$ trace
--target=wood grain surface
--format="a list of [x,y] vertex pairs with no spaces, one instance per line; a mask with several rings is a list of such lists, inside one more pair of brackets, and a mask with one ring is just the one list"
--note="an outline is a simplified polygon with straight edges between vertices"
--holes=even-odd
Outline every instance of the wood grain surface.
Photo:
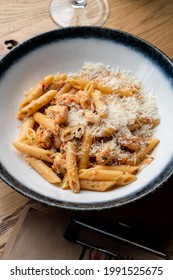
[[[172,45],[173,39],[173,1],[169,0],[109,0],[110,8],[110,16],[104,26],[122,30],[137,35],[155,45],[169,57],[173,60],[173,49]],[[172,256],[173,246],[172,242],[173,230],[173,195],[172,180],[169,180],[166,186],[143,200],[130,205],[109,211],[100,212],[96,214],[92,214],[92,218],[98,218],[102,220],[104,216],[108,222],[113,223],[122,220],[136,226],[162,241],[160,244],[164,244]],[[13,1],[9,0],[0,0],[0,57],[3,57],[15,44],[20,43],[29,38],[46,31],[59,28],[52,20],[49,13],[50,0],[17,0]],[[27,204],[33,202],[16,192],[0,180],[0,252],[2,252],[3,248],[9,237],[12,231],[21,209]],[[90,213],[86,213],[87,216],[90,217]],[[78,213],[79,216],[83,214]]]
[[[104,26],[122,30],[128,32],[132,33],[147,40],[158,47],[170,57],[173,58],[172,48],[173,28],[173,1],[167,0],[109,0],[110,8],[110,16]],[[49,13],[50,0],[36,0],[38,1],[30,0],[17,0],[13,1],[7,0],[1,0],[0,5],[0,55],[5,54],[8,50],[8,44],[4,43],[9,40],[16,40],[17,42],[21,42],[35,35],[49,30],[59,28],[52,20]]]

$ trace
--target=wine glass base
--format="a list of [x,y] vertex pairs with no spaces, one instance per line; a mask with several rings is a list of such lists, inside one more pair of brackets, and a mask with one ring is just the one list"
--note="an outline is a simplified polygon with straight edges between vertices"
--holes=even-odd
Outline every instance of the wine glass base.
[[102,26],[106,21],[109,15],[109,5],[107,1],[108,0],[87,0],[87,4],[83,6],[81,5],[73,5],[71,0],[53,0],[50,5],[50,12],[51,16],[55,23],[62,27],[77,26]]

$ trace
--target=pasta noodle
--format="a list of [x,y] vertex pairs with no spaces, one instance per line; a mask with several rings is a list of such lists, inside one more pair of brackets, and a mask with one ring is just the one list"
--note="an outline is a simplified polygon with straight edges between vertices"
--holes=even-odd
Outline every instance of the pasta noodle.
[[141,150],[140,150],[135,154],[134,155],[131,159],[128,160],[128,164],[130,165],[134,165],[139,164],[145,159],[146,155],[151,153],[151,152],[159,142],[159,139],[153,139],[151,140],[146,142],[141,148]]
[[23,108],[22,108],[20,112],[26,117],[27,117],[31,115],[40,109],[47,104],[54,98],[57,93],[57,91],[55,90],[51,90],[47,92],[43,95],[37,99],[33,100],[33,101]]
[[102,95],[100,91],[96,90],[91,93],[91,94],[93,98],[94,103],[96,108],[97,113],[102,117],[106,117],[107,114],[106,109],[105,103]]
[[124,186],[131,183],[136,180],[137,177],[135,175],[129,174],[124,174],[116,181],[115,186]]
[[15,141],[13,144],[16,149],[22,153],[26,155],[32,156],[39,159],[44,160],[48,162],[52,162],[53,161],[51,157],[50,157],[52,154],[52,152],[48,150],[45,150],[41,148],[34,146],[29,145],[27,144],[23,144],[25,143]]
[[20,141],[25,140],[27,137],[27,132],[30,127],[32,129],[34,126],[35,121],[34,121],[33,117],[30,117],[28,118],[24,121],[20,131],[20,134],[17,140]]
[[52,84],[54,77],[55,76],[51,75],[49,76],[48,76],[42,79],[36,87],[37,88],[35,88],[29,92],[29,93],[26,97],[24,101],[20,104],[20,107],[23,107],[30,103],[31,101],[36,99],[41,96],[45,92],[46,88],[47,88]]
[[79,193],[80,191],[80,186],[78,173],[77,168],[77,163],[76,158],[75,149],[74,145],[70,142],[68,142],[67,145],[67,150],[66,161],[67,171],[69,183],[70,188],[72,189],[74,193]]
[[30,164],[35,170],[49,182],[54,184],[62,182],[61,181],[61,180],[57,175],[57,174],[53,172],[51,168],[49,167],[41,160],[33,158],[25,157],[26,162]]
[[125,186],[130,184],[137,180],[138,174],[145,166],[153,161],[152,155],[150,155],[159,143],[159,139],[154,136],[155,128],[160,124],[160,117],[157,106],[155,97],[151,91],[145,90],[140,80],[134,75],[126,70],[115,70],[100,63],[94,63],[86,62],[82,68],[78,73],[59,73],[55,75],[49,75],[45,77],[30,89],[24,93],[24,99],[20,104],[20,108],[18,114],[18,118],[23,122],[17,140],[13,142],[14,147],[23,154],[27,163],[50,183],[60,186],[62,190],[68,189],[76,193],[86,190],[103,192],[111,189]]
[[140,169],[140,166],[136,166],[124,165],[116,165],[112,166],[108,165],[110,166],[104,165],[98,165],[94,167],[95,169],[100,170],[113,170],[122,171],[124,173],[136,174]]
[[103,192],[108,190],[114,186],[115,186],[115,181],[92,181],[92,180],[90,181],[80,180],[80,183],[81,189],[85,190],[96,191]]
[[81,147],[81,155],[78,166],[79,166],[79,169],[86,168],[89,166],[89,153],[92,143],[92,133],[90,131],[86,131],[84,136],[83,137]]
[[121,171],[111,170],[104,170],[86,169],[81,169],[79,173],[79,179],[86,180],[91,180],[98,181],[102,180],[105,181],[109,181],[111,180],[116,181],[121,177],[123,173]]
[[82,90],[83,89],[87,86],[88,82],[88,81],[80,77],[76,77],[78,78],[73,78],[69,80],[70,83],[74,88]]
[[33,117],[36,122],[40,125],[46,128],[48,128],[52,131],[54,131],[55,127],[54,124],[54,120],[53,120],[49,118],[45,115],[39,112],[37,112],[33,114]]

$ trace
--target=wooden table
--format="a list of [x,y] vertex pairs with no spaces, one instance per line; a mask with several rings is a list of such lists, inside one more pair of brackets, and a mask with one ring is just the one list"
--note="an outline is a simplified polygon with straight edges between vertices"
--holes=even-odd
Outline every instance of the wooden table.
[[[109,18],[104,26],[122,30],[129,32],[141,37],[146,40],[155,45],[173,60],[173,49],[172,45],[173,39],[173,1],[167,0],[109,0],[111,10]],[[111,210],[103,211],[92,214],[92,218],[103,219],[109,223],[115,223],[121,221],[125,222],[143,231],[158,240],[160,248],[166,248],[170,255],[173,250],[173,193],[172,178],[163,187],[156,192],[130,205]],[[6,0],[1,0],[0,7],[0,57],[4,55],[12,48],[15,43],[20,43],[29,38],[42,32],[58,28],[58,27],[52,20],[49,13],[49,8],[50,0],[18,0],[14,1]],[[0,180],[0,251],[2,252],[5,244],[9,238],[17,219],[21,209],[27,204],[32,202],[28,199],[22,196],[13,190]],[[83,214],[79,213],[76,215],[80,215],[90,217],[90,213]]]

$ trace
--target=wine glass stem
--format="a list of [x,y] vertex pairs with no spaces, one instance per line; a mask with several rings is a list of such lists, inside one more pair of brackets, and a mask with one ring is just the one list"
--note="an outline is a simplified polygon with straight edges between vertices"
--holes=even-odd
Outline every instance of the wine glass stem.
[[72,6],[75,8],[84,8],[87,4],[87,0],[72,0],[71,3],[72,1]]

